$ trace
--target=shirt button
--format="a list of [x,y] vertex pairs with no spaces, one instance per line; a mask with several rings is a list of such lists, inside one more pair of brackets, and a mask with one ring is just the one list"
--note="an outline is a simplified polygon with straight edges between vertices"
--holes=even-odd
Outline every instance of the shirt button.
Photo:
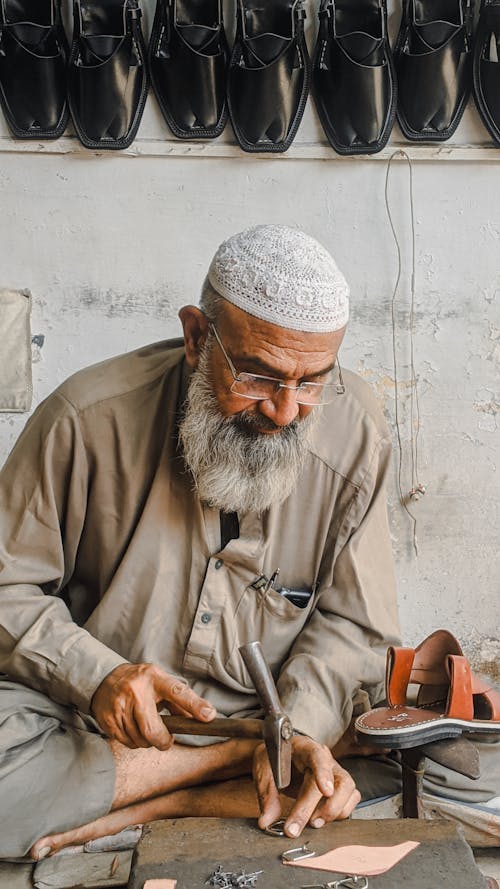
[[216,570],[218,570],[224,565],[223,560],[219,559],[215,562],[214,568],[215,567]]
[[212,620],[212,616],[210,613],[206,612],[201,615],[201,619],[202,623],[207,624]]

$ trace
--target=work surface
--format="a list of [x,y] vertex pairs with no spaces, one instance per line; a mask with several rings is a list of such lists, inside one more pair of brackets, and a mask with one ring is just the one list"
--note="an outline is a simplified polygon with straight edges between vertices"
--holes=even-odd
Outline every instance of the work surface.
[[318,855],[337,847],[356,844],[385,846],[413,840],[421,844],[385,874],[369,878],[369,889],[449,889],[485,889],[484,879],[475,865],[471,850],[452,824],[411,820],[389,820],[349,821],[331,824],[320,830],[306,829],[299,841],[266,835],[257,828],[253,820],[240,820],[185,818],[153,823],[147,826],[135,854],[128,889],[142,889],[145,879],[169,878],[177,880],[177,889],[201,889],[209,884],[207,880],[220,864],[227,871],[263,872],[256,881],[255,889],[298,889],[309,884],[321,884],[344,875],[312,869],[299,868],[282,865],[280,857],[282,852],[307,841]]

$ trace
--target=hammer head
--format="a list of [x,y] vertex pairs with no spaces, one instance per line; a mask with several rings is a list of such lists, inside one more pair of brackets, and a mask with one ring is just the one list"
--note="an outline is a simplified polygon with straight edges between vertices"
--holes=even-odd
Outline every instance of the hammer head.
[[291,778],[291,762],[293,727],[288,716],[283,712],[276,687],[269,667],[265,659],[260,641],[244,644],[239,649],[251,677],[264,712],[263,736],[274,779],[278,789],[286,788],[290,784]]
[[278,790],[288,787],[291,781],[291,756],[292,750],[291,739],[293,735],[293,727],[288,717],[284,712],[275,716],[266,716],[264,719],[263,736],[275,783]]

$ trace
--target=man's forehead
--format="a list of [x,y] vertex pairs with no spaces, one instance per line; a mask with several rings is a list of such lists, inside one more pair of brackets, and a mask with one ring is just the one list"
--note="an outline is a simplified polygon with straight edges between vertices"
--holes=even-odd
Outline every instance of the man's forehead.
[[253,316],[224,300],[217,321],[217,328],[234,358],[256,359],[257,362],[267,362],[269,369],[284,362],[309,364],[316,368],[322,368],[332,364],[343,337],[344,330],[325,333],[309,332],[288,329]]

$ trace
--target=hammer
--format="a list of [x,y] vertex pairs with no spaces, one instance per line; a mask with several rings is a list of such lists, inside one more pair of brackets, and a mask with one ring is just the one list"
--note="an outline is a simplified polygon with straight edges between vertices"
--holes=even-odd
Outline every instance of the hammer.
[[250,718],[216,718],[205,724],[187,717],[172,715],[162,716],[163,722],[172,734],[181,734],[264,739],[276,787],[282,789],[289,786],[291,779],[291,739],[293,735],[293,727],[289,718],[283,711],[272,675],[264,656],[260,642],[256,641],[242,645],[239,649],[254,685],[264,712],[264,719]]

